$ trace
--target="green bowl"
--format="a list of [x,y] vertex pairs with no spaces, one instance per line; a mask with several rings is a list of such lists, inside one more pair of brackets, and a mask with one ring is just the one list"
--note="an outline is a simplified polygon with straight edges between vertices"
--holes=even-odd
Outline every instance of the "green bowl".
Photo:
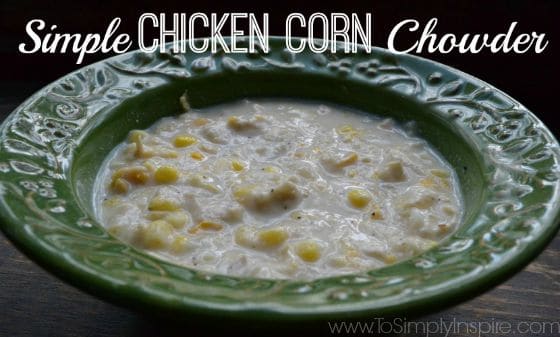
[[[356,54],[304,52],[296,55],[284,49],[284,39],[273,38],[270,53],[224,54],[128,53],[85,67],[54,82],[33,95],[12,113],[1,126],[0,181],[0,204],[1,228],[18,247],[48,270],[74,285],[102,298],[152,313],[172,312],[175,318],[201,315],[252,320],[292,320],[337,319],[427,313],[476,295],[497,284],[523,267],[541,251],[557,232],[559,216],[559,146],[549,130],[521,104],[488,84],[447,66],[409,55],[395,55],[381,49]],[[452,164],[459,178],[466,212],[460,228],[436,247],[418,256],[385,268],[349,275],[308,281],[251,279],[211,274],[165,262],[123,243],[106,232],[94,216],[92,192],[96,175],[105,156],[133,129],[146,128],[161,117],[180,113],[179,98],[186,90],[192,107],[202,107],[246,97],[292,97],[325,101],[346,105],[403,122],[414,121],[417,134],[427,140]]]

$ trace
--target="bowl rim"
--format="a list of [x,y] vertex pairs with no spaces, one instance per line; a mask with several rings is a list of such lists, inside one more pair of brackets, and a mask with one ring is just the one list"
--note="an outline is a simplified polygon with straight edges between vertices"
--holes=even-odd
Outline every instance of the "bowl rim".
[[[274,317],[292,320],[319,318],[336,318],[340,315],[389,315],[423,311],[426,307],[430,311],[458,302],[486,290],[512,275],[532,260],[554,236],[559,227],[560,209],[558,162],[560,158],[557,141],[549,130],[526,108],[506,94],[483,81],[453,68],[413,55],[396,55],[377,47],[369,54],[363,52],[338,58],[329,53],[313,54],[308,51],[295,55],[281,48],[282,37],[270,37],[272,54],[252,54],[219,55],[201,54],[189,64],[185,65],[179,54],[165,53],[144,54],[136,50],[109,58],[81,68],[62,77],[36,92],[7,117],[0,127],[2,145],[0,173],[0,227],[16,246],[38,263],[61,278],[91,293],[121,304],[133,307],[138,304],[155,306],[164,310],[191,312],[213,315],[218,311],[227,316],[253,319]],[[142,282],[121,284],[116,280],[104,277],[76,261],[60,258],[62,253],[30,234],[31,225],[18,218],[18,210],[13,200],[6,199],[20,193],[23,201],[27,198],[23,184],[16,192],[13,182],[14,178],[29,179],[37,174],[21,173],[32,169],[33,161],[27,163],[21,149],[13,144],[7,145],[6,140],[15,139],[22,141],[21,136],[15,137],[12,131],[19,117],[40,99],[54,99],[51,109],[61,106],[58,116],[66,114],[69,120],[74,121],[73,113],[82,113],[77,100],[51,96],[55,90],[75,90],[70,85],[76,77],[92,77],[103,71],[113,71],[117,77],[141,78],[144,70],[156,71],[159,85],[164,84],[169,77],[188,77],[205,76],[211,72],[278,71],[300,71],[340,76],[342,81],[349,80],[372,81],[370,85],[381,85],[358,71],[358,63],[380,71],[386,65],[414,71],[414,67],[427,68],[418,72],[418,80],[425,86],[422,98],[426,104],[433,94],[436,100],[443,97],[456,99],[461,104],[473,101],[514,106],[509,110],[522,115],[516,117],[528,123],[536,133],[524,135],[538,144],[526,151],[536,150],[534,163],[525,163],[526,169],[533,169],[542,174],[539,182],[553,189],[547,201],[542,203],[546,211],[535,219],[525,219],[523,224],[532,235],[527,241],[516,237],[514,246],[502,251],[500,259],[490,261],[474,274],[456,277],[433,290],[415,293],[415,289],[407,288],[404,295],[396,300],[347,300],[352,292],[345,293],[341,284],[324,291],[325,301],[315,306],[295,306],[273,301],[259,303],[244,301],[225,303],[203,298],[179,296],[155,289],[148,290]],[[194,271],[187,276],[202,282],[217,279],[231,279],[224,276],[211,276],[206,273]],[[419,94],[400,87],[391,89],[418,99]],[[260,280],[252,286],[272,283],[286,285],[291,283],[276,280],[268,282]],[[264,68],[253,69],[254,59],[265,64]],[[492,146],[502,146],[501,141],[485,139]],[[510,216],[499,218],[505,222],[517,222]],[[55,218],[56,212],[48,212],[48,222]],[[57,188],[46,184],[38,187],[47,190]],[[138,85],[136,94],[141,94],[146,87]],[[460,124],[463,117],[451,116]],[[87,123],[94,114],[83,117]],[[353,278],[347,275],[336,279]],[[521,212],[528,207],[523,204]],[[164,62],[164,66],[154,66]],[[351,64],[342,61],[349,59]],[[16,180],[22,183],[28,180]]]

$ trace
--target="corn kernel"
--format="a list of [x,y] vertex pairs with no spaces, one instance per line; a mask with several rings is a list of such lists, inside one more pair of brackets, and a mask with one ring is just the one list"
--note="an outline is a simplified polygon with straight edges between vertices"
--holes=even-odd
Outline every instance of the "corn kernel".
[[153,151],[146,149],[144,145],[141,140],[142,140],[143,136],[136,136],[138,137],[133,137],[133,141],[135,145],[135,149],[134,156],[137,158],[147,158],[153,156]]
[[304,241],[296,244],[296,253],[303,261],[308,262],[314,262],[319,259],[321,255],[320,248],[318,244],[312,241]]
[[439,224],[438,226],[438,230],[440,234],[445,234],[449,231],[450,227],[449,225],[445,224]]
[[384,251],[370,251],[366,253],[368,255],[382,261],[386,264],[392,264],[396,262],[398,257],[393,254],[388,253]]
[[449,205],[445,205],[442,207],[442,211],[447,215],[452,216],[456,214],[456,209]]
[[172,150],[166,149],[158,149],[158,151],[153,153],[154,156],[158,156],[164,158],[172,158],[170,159],[176,158],[179,156],[177,152]]
[[194,120],[193,120],[192,124],[198,127],[203,126],[209,123],[209,119],[205,118],[198,118]]
[[223,229],[223,225],[220,224],[215,222],[209,221],[201,221],[198,226],[202,229],[207,230],[219,230]]
[[118,193],[123,194],[127,193],[129,189],[129,184],[125,179],[121,178],[117,178],[111,182],[111,187],[114,191]]
[[201,256],[202,261],[206,263],[215,263],[215,262],[217,258],[216,254],[210,253],[206,253]]
[[175,137],[173,143],[175,147],[187,147],[197,143],[198,142],[197,139],[191,136],[185,135],[182,135]]
[[199,174],[195,174],[188,177],[187,182],[189,184],[192,186],[202,188],[207,190],[213,193],[217,193],[221,191],[219,187],[213,184],[209,183],[205,176]]
[[234,237],[235,241],[238,245],[245,246],[249,246],[253,243],[252,242],[249,236],[248,230],[246,226],[240,226],[236,231],[235,229]]
[[159,147],[151,147],[143,145],[140,141],[137,141],[135,149],[135,158],[149,158],[157,156],[163,158],[178,158],[178,152],[165,148]]
[[191,109],[187,92],[186,90],[180,97],[179,100],[179,102],[184,112],[188,112]]
[[179,172],[178,171],[175,167],[171,166],[164,166],[157,168],[156,172],[155,170],[154,178],[157,183],[163,184],[172,183],[178,180],[179,176]]
[[122,199],[121,199],[118,197],[111,197],[113,198],[109,198],[103,201],[103,206],[108,207],[115,207],[120,205],[121,203],[122,205]]
[[186,252],[189,248],[189,244],[187,236],[179,235],[175,237],[170,246],[171,251],[178,254]]
[[242,203],[249,194],[253,191],[254,187],[255,186],[249,185],[247,186],[243,186],[235,188],[233,192],[234,197],[238,202]]
[[132,130],[129,134],[129,138],[128,136],[129,142],[134,143],[138,142],[147,135],[147,132],[140,130]]
[[427,241],[425,245],[425,250],[427,250],[437,247],[438,243],[436,241],[432,240],[427,240]]
[[356,153],[352,153],[350,154],[339,161],[336,165],[339,168],[343,168],[350,165],[355,164],[358,160],[358,156]]
[[223,229],[223,225],[215,222],[209,221],[202,221],[197,225],[189,229],[188,232],[192,234],[196,234],[199,230],[207,230],[218,231]]
[[396,262],[397,261],[397,257],[395,255],[391,254],[386,254],[383,259],[386,264],[392,264]]
[[154,173],[156,169],[156,166],[150,160],[146,160],[143,164],[143,165],[146,169],[152,173]]
[[146,216],[147,219],[153,221],[162,219],[169,213],[166,211],[150,211]]
[[238,117],[234,116],[229,116],[227,120],[227,125],[230,127],[235,128],[239,126],[239,121]]
[[125,227],[120,225],[114,225],[116,226],[109,227],[108,230],[109,233],[115,236],[120,236],[118,235],[122,234],[125,229]]
[[263,230],[258,233],[258,237],[259,241],[263,246],[268,247],[276,247],[280,245],[285,242],[288,237],[288,233],[284,229],[276,228],[271,229]]
[[264,171],[268,173],[278,173],[281,171],[277,168],[272,166],[266,166],[268,167],[264,167],[263,170]]
[[437,176],[434,175],[432,179],[432,177],[427,177],[420,180],[419,183],[421,186],[432,189],[436,189],[440,190],[443,189],[447,189],[450,187],[448,178],[441,178]]
[[355,130],[352,125],[343,125],[337,129],[338,132],[342,134],[347,133],[355,132]]
[[360,256],[361,255],[359,251],[357,249],[352,246],[346,246],[345,251],[345,257],[348,259],[352,259]]
[[372,198],[370,194],[366,191],[361,189],[352,189],[348,192],[347,197],[349,202],[353,207],[358,208],[363,208],[368,205]]
[[150,201],[150,202],[148,206],[148,210],[153,211],[175,211],[179,209],[180,207],[179,203],[173,200],[167,199],[157,196]]
[[189,219],[188,215],[184,212],[180,211],[178,211],[170,213],[163,217],[163,219],[173,226],[174,228],[179,229],[184,227],[188,221]]
[[430,173],[435,176],[441,178],[449,178],[450,176],[449,172],[439,169],[433,169],[429,171],[431,172]]
[[288,275],[292,276],[299,270],[299,266],[298,265],[295,261],[290,261],[283,269],[282,267],[282,272]]
[[200,146],[199,144],[199,149],[207,153],[212,154],[217,154],[218,150],[215,147],[207,145],[208,144],[201,144]]
[[331,258],[329,261],[329,265],[336,268],[342,268],[347,266],[348,264],[348,262],[346,258],[342,257],[334,257],[336,258]]
[[337,132],[341,135],[345,136],[347,140],[348,139],[351,139],[359,135],[359,131],[358,131],[351,125],[343,125],[337,129]]
[[152,249],[159,249],[163,248],[168,245],[169,237],[173,231],[173,227],[165,221],[161,220],[156,221],[152,222],[146,227],[140,229],[140,240],[143,245],[147,248]]
[[241,171],[245,168],[244,167],[243,163],[237,160],[233,160],[231,164],[231,166],[232,170],[237,171]]
[[386,167],[381,171],[376,173],[375,176],[380,179],[387,182],[398,182],[406,180],[406,176],[401,161],[394,161],[388,163]]
[[131,183],[136,184],[145,184],[150,178],[150,173],[145,167],[141,166],[134,166],[132,167],[127,167],[121,168],[116,171],[115,172],[112,177],[113,181],[115,181],[120,178],[122,178]]
[[198,152],[192,152],[190,155],[192,159],[199,160],[199,161],[204,159],[204,155],[202,153]]
[[433,188],[437,186],[435,181],[431,178],[429,177],[428,177],[421,179],[419,182],[420,185],[427,188]]

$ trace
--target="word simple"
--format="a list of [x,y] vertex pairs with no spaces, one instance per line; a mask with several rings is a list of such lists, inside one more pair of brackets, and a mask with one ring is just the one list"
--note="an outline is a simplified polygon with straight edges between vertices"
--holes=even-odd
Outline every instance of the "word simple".
[[114,18],[108,26],[103,36],[97,33],[92,33],[84,35],[77,33],[73,34],[67,33],[50,33],[57,29],[57,25],[50,25],[50,32],[47,32],[42,38],[38,32],[45,30],[46,24],[44,20],[36,19],[29,21],[26,26],[26,32],[33,42],[32,47],[28,48],[26,43],[19,44],[19,52],[26,54],[30,54],[38,52],[55,54],[57,51],[63,54],[69,51],[78,55],[76,63],[81,64],[85,54],[92,54],[98,52],[104,53],[113,52],[118,54],[126,52],[132,45],[131,37],[127,34],[115,34],[121,22],[121,18]]

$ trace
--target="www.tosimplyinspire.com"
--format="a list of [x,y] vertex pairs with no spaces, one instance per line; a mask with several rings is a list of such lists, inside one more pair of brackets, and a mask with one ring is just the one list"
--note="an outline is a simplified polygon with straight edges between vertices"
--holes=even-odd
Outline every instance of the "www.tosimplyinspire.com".
[[522,321],[518,322],[498,321],[494,319],[483,321],[467,321],[459,320],[455,317],[451,320],[440,318],[439,320],[425,321],[409,321],[405,318],[396,318],[392,319],[376,318],[370,321],[346,321],[328,322],[329,332],[334,335],[361,334],[369,334],[376,335],[389,334],[433,336],[446,336],[467,335],[486,336],[493,335],[500,336],[512,334],[520,335],[556,335],[560,334],[560,321]]

